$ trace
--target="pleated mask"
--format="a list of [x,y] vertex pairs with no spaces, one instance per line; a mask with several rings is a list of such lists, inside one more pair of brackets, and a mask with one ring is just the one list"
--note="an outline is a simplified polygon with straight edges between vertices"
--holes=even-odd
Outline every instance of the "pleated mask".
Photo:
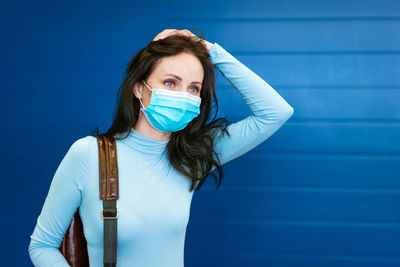
[[200,110],[201,98],[186,92],[179,92],[166,89],[150,88],[144,80],[143,82],[146,87],[152,91],[149,107],[145,108],[140,98],[139,100],[142,106],[140,109],[144,114],[149,123],[155,128],[162,132],[175,132],[185,128],[190,122],[200,114]]

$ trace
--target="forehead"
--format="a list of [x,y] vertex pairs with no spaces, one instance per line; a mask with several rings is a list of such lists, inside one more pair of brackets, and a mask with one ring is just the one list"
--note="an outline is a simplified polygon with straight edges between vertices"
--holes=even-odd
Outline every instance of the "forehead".
[[197,57],[189,53],[183,52],[176,55],[161,58],[153,73],[159,77],[160,77],[166,74],[174,74],[180,76],[184,81],[187,80],[187,82],[198,81],[202,81],[204,76],[204,70],[202,65],[200,61]]

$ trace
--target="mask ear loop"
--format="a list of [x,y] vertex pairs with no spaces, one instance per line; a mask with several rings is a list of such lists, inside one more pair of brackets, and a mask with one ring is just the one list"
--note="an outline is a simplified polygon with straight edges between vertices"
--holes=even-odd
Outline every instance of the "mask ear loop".
[[[146,86],[149,90],[153,91],[147,84],[143,79],[142,81]],[[145,108],[142,102],[141,98],[139,98],[139,100],[143,108],[144,110]]]
[[142,81],[146,86],[149,90],[153,91],[147,84],[146,82],[142,80]]
[[139,98],[140,103],[142,106],[144,110],[145,108],[141,100],[141,98]]

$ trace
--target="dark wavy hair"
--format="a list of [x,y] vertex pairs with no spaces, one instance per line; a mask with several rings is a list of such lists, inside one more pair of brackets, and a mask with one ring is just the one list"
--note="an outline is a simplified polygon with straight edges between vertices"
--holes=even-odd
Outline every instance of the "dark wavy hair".
[[[204,69],[204,77],[200,94],[201,99],[200,114],[189,123],[184,129],[171,133],[167,146],[169,160],[173,167],[186,176],[192,179],[190,191],[199,190],[210,173],[213,176],[218,188],[223,177],[223,171],[218,154],[214,149],[215,141],[219,134],[230,134],[227,130],[227,126],[229,122],[226,118],[216,118],[218,111],[218,103],[215,90],[215,69],[207,49],[201,40],[205,40],[203,35],[191,37],[178,35],[172,35],[166,38],[159,40],[150,42],[147,46],[143,48],[132,58],[127,67],[124,74],[124,80],[118,91],[117,98],[119,99],[116,104],[113,114],[113,122],[108,131],[101,134],[107,137],[121,140],[127,137],[138,120],[140,109],[140,103],[133,92],[134,85],[138,82],[147,79],[155,68],[162,57],[174,55],[184,52],[189,52],[198,58]],[[219,180],[211,171],[213,164],[219,172]],[[211,114],[214,101],[216,110],[211,122],[209,121]],[[115,134],[123,133],[128,131],[127,135],[121,138],[115,137]],[[91,135],[95,136],[99,135],[98,126],[97,129]]]

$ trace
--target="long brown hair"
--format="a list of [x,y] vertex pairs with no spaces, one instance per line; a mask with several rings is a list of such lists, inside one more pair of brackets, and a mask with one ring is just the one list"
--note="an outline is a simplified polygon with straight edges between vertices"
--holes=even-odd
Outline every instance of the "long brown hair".
[[[169,160],[173,167],[186,176],[192,178],[191,191],[200,189],[209,174],[213,176],[219,188],[223,175],[223,170],[218,155],[214,149],[215,140],[219,134],[230,134],[227,130],[227,126],[229,122],[226,118],[216,118],[218,111],[218,103],[215,90],[215,70],[206,47],[199,39],[204,39],[203,34],[192,37],[177,35],[173,35],[163,39],[150,42],[147,46],[143,48],[132,58],[127,67],[124,74],[124,80],[118,91],[118,100],[114,109],[113,116],[114,120],[108,131],[101,134],[109,138],[122,139],[127,137],[136,123],[139,117],[140,107],[140,103],[133,93],[134,85],[142,80],[146,80],[156,66],[158,61],[163,57],[179,54],[184,51],[191,53],[197,57],[201,63],[204,69],[204,78],[200,95],[202,99],[200,109],[200,114],[187,125],[184,129],[171,133],[167,146]],[[213,102],[215,102],[216,111],[211,122],[209,120],[211,115]],[[219,180],[211,171],[213,164],[219,172]],[[127,135],[121,138],[115,137],[115,134],[123,133],[128,131]],[[94,136],[98,135],[98,127],[92,134]]]

